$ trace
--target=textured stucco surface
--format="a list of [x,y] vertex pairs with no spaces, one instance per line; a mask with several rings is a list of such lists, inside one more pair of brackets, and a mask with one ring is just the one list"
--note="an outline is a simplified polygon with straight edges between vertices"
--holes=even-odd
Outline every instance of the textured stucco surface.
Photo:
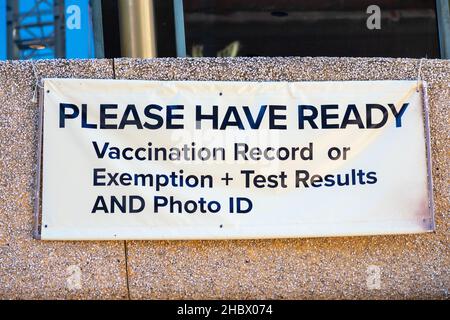
[[[127,298],[124,242],[45,242],[33,240],[32,236],[35,177],[37,165],[36,157],[38,113],[37,104],[32,102],[35,78],[31,62],[0,62],[0,69],[0,241],[0,298],[6,299],[17,298],[27,299],[36,298]],[[105,60],[100,61],[74,61],[70,62],[58,61],[37,62],[34,67],[39,78],[52,77],[107,78],[113,77],[112,62]]]
[[[35,170],[36,166],[37,116],[36,104],[31,102],[34,79],[30,62],[0,63],[0,189],[0,298],[127,298],[128,293],[132,299],[147,298],[396,298],[449,298],[450,275],[449,202],[449,167],[448,163],[450,88],[450,60],[423,60],[421,77],[428,82],[431,118],[432,150],[436,227],[436,233],[417,235],[268,240],[222,241],[126,241],[128,263],[128,292],[123,242],[42,242],[32,239],[32,217]],[[126,59],[90,61],[43,61],[35,63],[40,77],[68,77],[167,80],[197,80],[288,81],[417,79],[419,60],[410,59],[306,58],[274,58],[206,59],[153,59],[146,60]],[[67,283],[69,275],[67,269],[72,265],[78,265],[82,270],[82,288],[69,290]],[[369,290],[367,284],[368,266],[378,266],[381,271],[381,290]]]

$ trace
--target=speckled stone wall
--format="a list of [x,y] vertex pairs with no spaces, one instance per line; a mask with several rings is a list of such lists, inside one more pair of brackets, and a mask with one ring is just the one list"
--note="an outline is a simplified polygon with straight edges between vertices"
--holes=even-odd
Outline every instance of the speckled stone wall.
[[[422,60],[422,78],[428,81],[431,119],[432,150],[436,227],[436,233],[417,235],[232,241],[143,241],[91,242],[42,242],[32,239],[32,214],[35,186],[37,130],[37,106],[32,101],[34,78],[31,62],[5,62],[0,64],[0,298],[110,298],[114,299],[199,298],[242,298],[309,299],[432,298],[449,299],[450,273],[449,166],[448,161],[450,93],[450,60]],[[154,59],[144,60],[128,59],[85,61],[40,61],[34,63],[38,77],[66,77],[165,80],[200,80],[291,81],[417,79],[419,60],[411,59],[314,58],[279,58],[197,59]],[[367,284],[370,266],[376,266],[381,272],[380,289],[371,289]]]
[[65,298],[127,298],[124,242],[45,242],[34,240],[32,236],[35,177],[37,166],[36,156],[38,113],[37,104],[32,102],[35,80],[34,72],[40,77],[113,78],[113,61],[100,60],[98,61],[57,61],[35,62],[35,72],[31,62],[0,62],[0,299]]

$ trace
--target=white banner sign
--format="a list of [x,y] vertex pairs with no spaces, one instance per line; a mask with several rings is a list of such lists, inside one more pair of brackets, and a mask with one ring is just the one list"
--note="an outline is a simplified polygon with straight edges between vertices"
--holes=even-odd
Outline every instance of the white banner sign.
[[434,230],[430,185],[427,173],[427,155],[422,90],[417,90],[417,81],[280,82],[201,82],[47,79],[44,86],[42,192],[42,239],[50,240],[115,239],[217,239],[299,237],[417,233]]

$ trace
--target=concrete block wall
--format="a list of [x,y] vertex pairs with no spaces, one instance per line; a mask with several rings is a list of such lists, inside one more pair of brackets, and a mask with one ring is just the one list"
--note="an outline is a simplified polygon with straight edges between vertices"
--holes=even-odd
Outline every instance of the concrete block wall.
[[[372,80],[417,79],[420,61],[415,59],[360,58],[217,58],[167,59],[64,60],[0,62],[0,299],[157,299],[190,298],[244,299],[248,298],[301,299],[383,299],[390,298],[449,299],[450,275],[449,162],[450,60],[422,60],[421,77],[428,82],[429,96],[436,227],[436,233],[413,235],[295,239],[214,241],[169,241],[45,242],[32,239],[34,194],[35,190],[38,106],[33,100],[35,79],[54,77],[166,80],[314,81],[333,80]],[[381,289],[371,289],[367,285],[370,266],[377,266],[381,272]]]

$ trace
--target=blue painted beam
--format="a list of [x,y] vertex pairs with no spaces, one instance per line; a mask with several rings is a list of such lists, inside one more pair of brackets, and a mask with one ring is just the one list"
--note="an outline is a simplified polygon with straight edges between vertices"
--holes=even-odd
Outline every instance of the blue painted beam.
[[6,0],[0,0],[0,60],[6,60],[7,58],[7,50],[6,43],[7,45],[6,32]]

